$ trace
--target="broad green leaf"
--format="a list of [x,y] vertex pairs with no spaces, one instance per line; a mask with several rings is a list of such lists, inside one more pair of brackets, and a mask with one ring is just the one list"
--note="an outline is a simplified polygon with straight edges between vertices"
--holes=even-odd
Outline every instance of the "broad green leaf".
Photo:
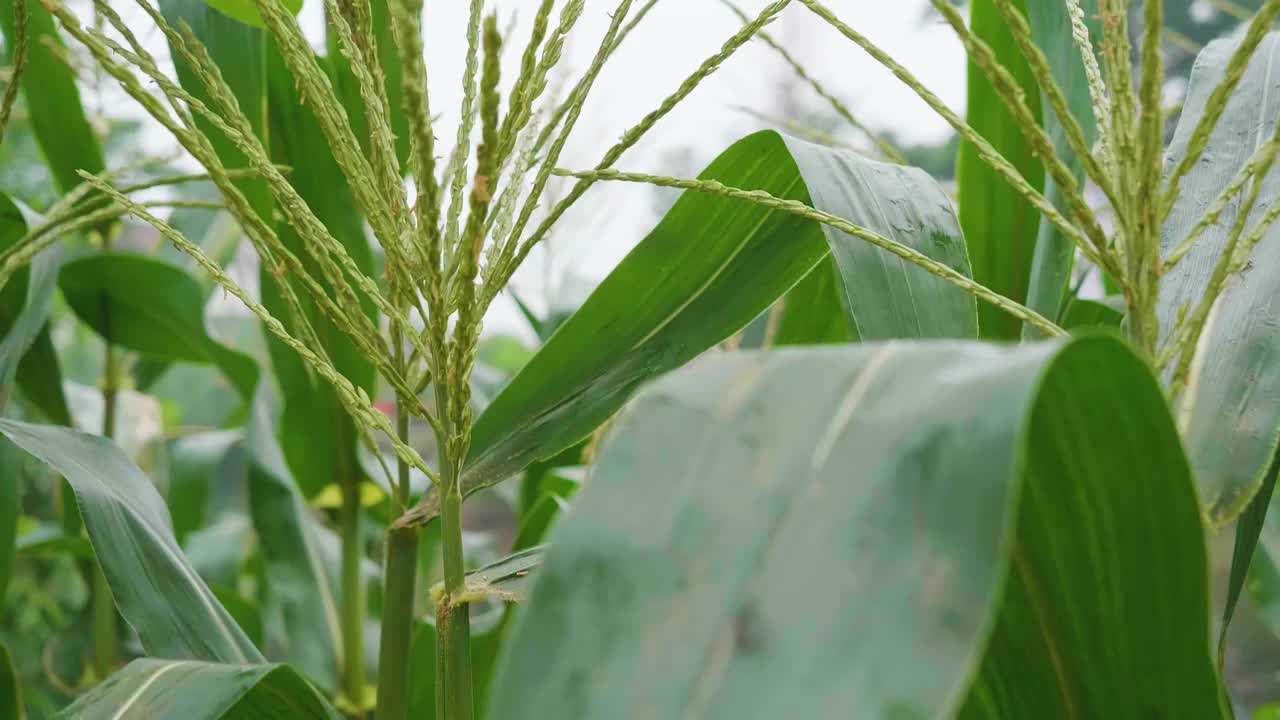
[[58,277],[58,283],[67,302],[81,320],[110,342],[146,355],[168,360],[217,365],[243,400],[251,400],[258,377],[258,369],[253,359],[214,341],[206,332],[203,314],[204,296],[194,279],[178,268],[142,255],[108,252],[88,256],[66,263]]
[[97,718],[118,718],[202,720],[256,720],[268,718],[285,718],[301,720],[339,720],[339,715],[306,681],[288,666],[259,664],[240,665],[185,661],[138,659],[113,675],[57,715],[66,720]]
[[250,542],[252,538],[248,518],[240,513],[225,513],[212,522],[188,534],[182,546],[186,558],[202,579],[211,586],[232,586],[236,584],[246,562],[246,558],[251,549]]
[[[221,13],[242,23],[260,28],[265,26],[256,2],[252,0],[204,0],[211,8],[215,9]],[[297,14],[302,8],[303,0],[280,0],[281,4],[292,14]]]
[[174,538],[165,503],[146,476],[109,440],[59,427],[35,425],[0,418],[0,434],[65,477],[74,489],[87,532],[122,616],[135,629],[148,655],[236,663],[261,663],[264,659],[188,563]]
[[183,436],[168,442],[168,457],[169,461],[168,488],[165,497],[174,530],[175,538],[181,545],[188,534],[204,526],[207,518],[211,476],[215,473],[230,448],[241,439],[241,431],[208,431]]
[[568,508],[568,500],[572,498],[584,483],[587,471],[585,466],[554,467],[542,472],[536,483],[530,484],[528,476],[521,488],[522,497],[525,493],[538,493],[536,499],[531,501],[522,500],[523,507],[512,548],[514,553],[542,543],[559,515]]
[[[1195,405],[1184,435],[1203,498],[1214,523],[1223,523],[1242,511],[1261,484],[1280,437],[1280,340],[1269,317],[1280,307],[1280,276],[1267,270],[1280,264],[1280,226],[1272,225],[1253,252],[1245,269],[1227,282],[1203,341],[1205,352],[1200,380],[1187,400]],[[1182,182],[1182,189],[1162,230],[1161,247],[1165,254],[1182,241],[1207,208],[1258,147],[1270,138],[1274,118],[1280,113],[1280,92],[1272,80],[1280,70],[1280,35],[1272,33],[1263,39],[1208,141],[1204,155]],[[1229,205],[1218,222],[1208,228],[1185,257],[1161,279],[1158,306],[1162,342],[1166,340],[1184,303],[1193,306],[1200,300],[1238,214],[1239,200]],[[1200,53],[1189,82],[1185,105],[1167,153],[1166,166],[1171,168],[1184,156],[1191,131],[1202,116],[1208,95],[1222,77],[1237,40],[1216,40]],[[1247,225],[1247,233],[1280,194],[1280,174],[1273,172],[1265,178]]]
[[[32,129],[59,191],[64,194],[83,182],[77,171],[81,169],[97,174],[104,170],[105,162],[101,145],[86,116],[80,98],[75,75],[62,56],[67,50],[50,14],[40,2],[27,2],[29,39],[28,46],[28,64],[23,81],[23,94]],[[6,38],[14,38],[14,0],[0,0],[0,25]],[[12,65],[13,43],[6,42],[7,64]]]
[[[896,337],[975,337],[976,331],[975,299],[948,283],[865,242],[809,220],[709,194],[684,193],[655,229],[627,256],[477,419],[463,482],[466,493],[498,481],[577,442],[614,413],[641,382],[678,367],[747,325],[830,254],[836,263],[852,321],[863,340]],[[765,190],[776,196],[799,200],[880,232],[962,272],[969,272],[962,239],[947,196],[923,171],[878,162],[764,131],[741,139],[722,154],[700,176],[740,188]],[[435,516],[429,504],[423,514]]]
[[[199,0],[159,0],[158,7],[166,21],[176,29],[185,23],[205,47],[231,89],[241,110],[258,136],[265,137],[266,129],[265,32],[236,19],[221,4]],[[234,143],[199,113],[193,113],[198,127],[209,139],[220,161],[228,168],[248,167],[247,159],[235,147]],[[178,81],[185,90],[212,108],[217,107],[178,49],[170,46],[170,51]],[[268,217],[272,209],[272,200],[264,180],[247,177],[233,181],[260,215]],[[155,358],[145,358],[134,370],[142,390],[167,370],[168,362]],[[204,247],[208,255],[229,262],[241,237],[237,229],[217,247]],[[171,223],[189,237],[195,238],[180,208],[170,218]],[[196,275],[206,295],[215,287],[206,275]],[[160,257],[173,252],[183,256],[183,262],[190,264],[190,259],[178,251],[165,248]],[[256,3],[248,0],[247,7],[257,17]],[[205,222],[211,221],[209,212],[200,212],[199,217]],[[240,0],[229,0],[232,6]]]
[[[1280,307],[1280,276],[1268,270],[1280,264],[1280,227],[1271,225],[1239,273],[1227,279],[1200,344],[1200,356],[1196,358],[1198,379],[1183,396],[1178,412],[1189,417],[1183,433],[1211,524],[1221,525],[1245,511],[1264,485],[1269,496],[1271,485],[1265,482],[1280,439],[1280,342],[1271,317]],[[1280,68],[1280,35],[1272,33],[1263,38],[1209,138],[1203,155],[1183,180],[1180,193],[1161,231],[1162,254],[1179,245],[1213,200],[1270,136],[1275,117],[1280,113],[1280,93],[1272,79]],[[1240,212],[1241,200],[1237,198],[1176,266],[1161,278],[1158,307],[1162,342],[1168,340],[1184,305],[1193,307],[1203,295]],[[1199,54],[1190,78],[1183,110],[1166,155],[1166,167],[1173,168],[1185,154],[1192,130],[1204,113],[1209,94],[1222,78],[1239,39],[1214,40]],[[1264,499],[1238,525],[1227,598],[1238,597],[1267,505]],[[1280,176],[1272,171],[1259,181],[1257,200],[1246,222],[1247,234],[1271,205],[1280,199]],[[1230,607],[1223,620],[1230,620]]]
[[16,670],[9,652],[4,644],[0,642],[0,716],[17,720],[23,717],[23,705],[20,687]]
[[40,331],[32,345],[19,361],[16,378],[16,383],[29,403],[43,415],[44,419],[55,424],[70,425],[73,419],[63,388],[63,376],[50,333],[50,325],[46,324]]
[[13,568],[19,531],[18,522],[21,515],[21,498],[22,480],[20,458],[17,450],[7,441],[0,438],[0,612],[6,607],[5,599]]
[[[392,25],[386,0],[367,0],[374,35],[371,40],[377,48],[379,60],[384,77],[384,89],[387,97],[391,130],[396,140],[396,154],[403,170],[407,170],[409,147],[408,116],[401,110],[401,62],[391,30]],[[359,85],[345,57],[337,34],[330,25],[326,27],[326,42],[330,76],[334,87],[346,111],[354,133],[368,152],[371,137],[365,104],[360,94]]]
[[255,645],[261,648],[263,640],[263,619],[260,609],[233,589],[216,585],[210,587],[218,600]]
[[[1035,43],[1046,55],[1053,78],[1062,89],[1070,112],[1080,124],[1091,147],[1096,137],[1096,124],[1080,49],[1073,37],[1066,3],[1059,0],[1026,0],[1025,8]],[[1029,307],[1047,317],[1053,318],[1059,315],[1071,275],[1075,251],[1074,243],[1047,219],[1041,217],[1030,272],[1026,303]],[[1047,101],[1042,101],[1043,126],[1053,141],[1056,156],[1064,161],[1079,184],[1083,178],[1083,167],[1079,158],[1072,152],[1063,127]],[[1096,0],[1082,0],[1081,6],[1095,46],[1100,42],[1101,34]],[[1044,196],[1065,215],[1068,209],[1061,189],[1050,177],[1044,176]],[[1039,338],[1043,334],[1028,323],[1023,325],[1023,338]]]
[[[971,143],[961,142],[957,164],[957,184],[960,223],[963,227],[975,281],[1017,302],[1025,301],[1037,238],[1039,212],[980,158]],[[974,62],[968,61],[967,122],[1021,173],[1034,188],[1044,188],[1043,166],[1032,154],[1031,146],[1006,105]],[[990,46],[999,62],[1011,72],[1039,119],[1039,93],[1031,71],[992,0],[972,0],[970,7],[970,30]],[[982,338],[1013,339],[1021,336],[1020,322],[992,306],[982,305],[978,310]],[[1024,0],[1013,0],[1013,4],[1025,14],[1026,7]]]
[[[272,155],[276,161],[294,168],[289,177],[295,188],[365,274],[373,275],[373,253],[347,184],[308,105],[304,101],[274,42],[268,49],[268,77]],[[280,441],[286,460],[304,495],[311,497],[330,484],[341,485],[358,472],[356,436],[351,421],[327,384],[316,380],[293,350],[269,336],[268,345],[275,375],[282,391],[284,406],[280,429]],[[302,283],[293,284],[337,369],[356,386],[374,395],[374,374],[371,363],[360,354],[351,341],[315,309]],[[263,266],[260,271],[259,284],[265,306],[292,329],[291,314],[270,274],[275,269]],[[306,263],[313,277],[324,277],[291,224],[281,221],[275,227],[282,241]],[[362,309],[373,318],[372,302],[362,297]],[[320,59],[321,65],[328,68],[328,60]]]
[[415,624],[410,652],[410,677],[416,679],[410,683],[409,716],[413,718],[436,718],[436,658],[438,637],[433,621],[422,621]]
[[338,599],[325,565],[317,534],[318,526],[312,519],[272,432],[272,420],[262,399],[255,403],[245,440],[249,457],[248,494],[253,524],[271,581],[268,588],[280,604],[286,631],[281,654],[322,687],[329,689],[336,687],[342,647]]
[[522,518],[512,548],[516,552],[530,548],[544,542],[547,534],[559,516],[568,509],[568,502],[556,493],[548,492],[542,496]]
[[585,478],[586,468],[583,464],[583,453],[589,439],[562,451],[551,457],[533,462],[524,471],[519,494],[519,509],[522,516],[529,511],[548,490],[566,498],[574,494]]
[[1250,565],[1259,546],[1267,515],[1274,493],[1277,477],[1280,472],[1280,455],[1272,463],[1264,478],[1262,486],[1238,519],[1237,524],[1226,597],[1224,604],[1218,644],[1218,658],[1219,668],[1223,666],[1225,659],[1227,632],[1249,573]]
[[571,514],[558,527],[500,666],[490,718],[988,717],[1017,718],[1225,717],[1210,651],[1206,552],[1194,484],[1161,390],[1144,363],[1117,338],[1094,336],[1014,347],[950,341],[873,343],[833,348],[718,354],[655,382],[620,416]]
[[1073,298],[1067,305],[1062,314],[1061,321],[1062,327],[1069,330],[1102,327],[1119,328],[1124,317],[1124,304],[1122,298],[1105,298],[1101,300],[1093,300],[1078,298]]
[[[256,3],[252,0],[159,0],[158,6],[166,21],[176,27],[185,22],[206,48],[232,90],[241,109],[257,135],[266,137],[266,32],[260,29],[248,26],[229,8],[240,7],[257,17]],[[197,114],[196,123],[209,138],[221,161],[229,168],[247,167],[247,162],[226,136]],[[215,107],[208,93],[177,49],[171,48],[177,77],[183,87],[211,107]],[[265,217],[269,214],[271,199],[264,180],[248,178],[236,181],[253,206]],[[295,11],[301,4],[300,0],[283,0],[283,4]]]
[[534,546],[523,549],[490,564],[467,573],[467,583],[510,594],[516,598],[523,598],[533,578],[533,572],[541,563],[545,548],[541,546]]
[[[47,321],[63,253],[61,245],[55,244],[37,255],[30,266],[19,269],[0,290],[0,412],[4,407],[15,385],[22,389],[28,400],[51,420],[61,424],[69,424],[70,419],[61,385],[61,375],[48,331]],[[7,195],[0,194],[0,250],[17,242],[25,234],[27,226],[22,212]]]
[[844,306],[844,298],[838,272],[833,262],[822,262],[785,295],[782,312],[774,342],[775,346],[792,345],[839,344],[857,340],[856,332],[851,325],[849,313]]

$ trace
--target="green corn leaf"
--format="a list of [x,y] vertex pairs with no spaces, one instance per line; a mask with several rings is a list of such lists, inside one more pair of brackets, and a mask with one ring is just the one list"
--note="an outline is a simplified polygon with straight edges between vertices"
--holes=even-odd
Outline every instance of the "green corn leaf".
[[1062,314],[1062,327],[1071,330],[1077,330],[1094,327],[1102,327],[1119,328],[1125,315],[1123,299],[1118,297],[1113,297],[1100,300],[1094,300],[1075,298],[1068,303]]
[[965,718],[1226,717],[1209,645],[1207,558],[1194,483],[1161,390],[1144,363],[1118,338],[1091,336],[1014,348],[953,341],[869,343],[844,347],[720,354],[665,377],[641,393],[616,422],[588,483],[555,534],[498,671],[490,718],[960,717]]
[[[259,28],[265,27],[255,0],[203,0],[208,6],[227,18],[232,19],[241,23]],[[302,8],[303,0],[280,0],[282,6],[292,14],[297,14]]]
[[20,686],[15,668],[9,652],[4,643],[0,643],[0,716],[17,720],[23,717],[23,705]]
[[474,584],[522,597],[526,592],[533,579],[533,571],[540,565],[545,548],[541,546],[534,546],[523,549],[490,564],[467,573],[468,585]]
[[[580,440],[616,411],[641,382],[679,366],[741,329],[830,255],[838,269],[851,321],[863,339],[902,337],[975,337],[976,311],[973,297],[944,281],[865,242],[807,219],[710,194],[684,193],[656,228],[626,257],[477,419],[463,482],[468,493],[519,471],[532,460],[548,457]],[[947,196],[923,171],[878,162],[764,131],[744,138],[725,151],[700,176],[740,188],[765,190],[779,197],[800,200],[878,231],[966,274],[969,269],[959,228]]]
[[209,431],[185,435],[168,442],[167,452],[169,460],[168,487],[165,498],[177,540],[181,546],[188,534],[204,526],[208,518],[208,509],[211,479],[231,447],[241,439],[242,434],[239,430],[227,431]]
[[540,497],[534,504],[530,510],[523,515],[512,548],[516,552],[533,547],[545,541],[547,535],[554,523],[568,507],[567,501],[556,493],[548,492]]
[[[1255,248],[1245,269],[1229,281],[1203,342],[1207,353],[1198,386],[1193,388],[1194,413],[1187,431],[1187,445],[1203,497],[1215,521],[1224,521],[1238,514],[1261,485],[1280,434],[1280,406],[1270,400],[1280,392],[1280,343],[1269,315],[1280,303],[1280,276],[1266,270],[1280,265],[1280,227],[1272,226]],[[1280,69],[1280,34],[1264,38],[1211,136],[1201,159],[1181,183],[1181,192],[1161,232],[1161,251],[1169,252],[1192,228],[1208,205],[1271,133],[1271,121],[1280,111],[1280,95],[1271,79]],[[1233,204],[1199,239],[1185,257],[1160,280],[1160,341],[1166,341],[1183,304],[1198,302],[1226,242],[1240,204]],[[1208,94],[1221,78],[1236,42],[1220,39],[1203,49],[1188,85],[1187,98],[1166,158],[1170,168],[1184,155],[1190,133],[1203,113]],[[1280,197],[1280,173],[1271,172],[1264,180],[1247,229]]]
[[255,405],[245,437],[246,449],[250,458],[248,490],[252,520],[271,581],[269,590],[277,596],[282,612],[285,629],[283,655],[323,688],[336,688],[342,646],[338,598],[326,566],[317,531],[319,527],[308,510],[272,431],[273,422],[261,398]]
[[59,473],[71,484],[92,544],[122,616],[135,629],[148,655],[235,663],[262,663],[263,657],[199,577],[175,541],[165,503],[146,476],[109,440],[64,428],[0,419],[0,434]]
[[236,665],[186,661],[140,659],[133,662],[84,695],[56,716],[65,720],[96,718],[128,718],[200,720],[257,720],[261,718],[285,718],[301,720],[339,720],[340,716],[305,680],[289,667],[281,665]]
[[9,582],[12,574],[18,539],[18,522],[21,515],[21,500],[22,478],[19,453],[8,441],[0,439],[0,608],[6,607],[5,600]]
[[[1228,291],[1219,299],[1213,322],[1206,331],[1204,369],[1194,393],[1194,410],[1185,436],[1203,498],[1215,522],[1223,522],[1240,513],[1261,484],[1280,436],[1280,405],[1270,400],[1280,394],[1280,341],[1269,318],[1271,310],[1280,305],[1280,275],[1266,270],[1280,263],[1280,226],[1273,225],[1255,248],[1244,270],[1228,282]],[[1182,190],[1162,230],[1162,251],[1167,253],[1185,237],[1208,206],[1271,133],[1273,120],[1280,111],[1280,94],[1271,79],[1280,71],[1280,34],[1270,34],[1262,41],[1210,138],[1203,156],[1182,182]],[[1162,278],[1158,306],[1162,341],[1166,340],[1184,303],[1198,303],[1236,218],[1239,202],[1230,204],[1217,223],[1207,229],[1184,258]],[[1186,102],[1168,151],[1167,166],[1172,167],[1185,153],[1190,133],[1204,112],[1207,97],[1222,76],[1237,42],[1221,39],[1209,44],[1201,53],[1189,81]],[[1280,174],[1273,172],[1265,178],[1246,228],[1250,228],[1280,194]]]
[[[232,18],[236,15],[226,11],[226,5],[243,5],[256,15],[256,3],[252,0],[222,0],[207,3],[203,0],[159,0],[158,6],[165,20],[176,29],[185,23],[205,47],[235,96],[241,110],[258,136],[264,138],[267,129],[266,78],[266,32]],[[231,141],[205,118],[196,113],[196,125],[210,140],[220,160],[228,168],[246,168],[247,162]],[[211,108],[217,107],[178,49],[171,47],[175,71],[182,87]],[[242,178],[235,182],[262,217],[269,217],[272,201],[265,181],[257,178]],[[286,0],[285,6],[301,5],[300,0]]]
[[[158,6],[164,18],[172,26],[179,29],[184,23],[203,44],[230,87],[242,111],[259,137],[265,137],[266,128],[265,33],[229,16],[203,0],[160,0]],[[246,168],[247,161],[230,140],[199,113],[194,113],[197,126],[210,141],[220,161],[228,168]],[[179,84],[208,107],[216,109],[216,105],[177,48],[169,47]],[[265,181],[247,176],[233,181],[261,216],[270,216],[272,201]],[[165,373],[170,363],[154,358],[146,358],[135,367],[134,374],[140,388],[144,390]],[[237,231],[230,235],[230,240],[208,250],[213,257],[224,264],[233,258],[241,235]],[[168,220],[191,239],[196,237],[189,217],[179,209]],[[191,264],[191,258],[177,249],[166,247],[159,257],[171,256],[175,264]],[[212,221],[207,211],[198,211],[196,226],[207,230]],[[215,287],[205,276],[197,276],[207,295]],[[250,0],[248,4],[256,14],[256,5]]]
[[[384,88],[387,96],[391,129],[396,139],[396,153],[402,169],[406,169],[409,150],[408,118],[401,110],[401,63],[391,30],[392,26],[386,0],[367,0],[374,36],[370,39],[377,47],[380,64],[385,77]],[[368,151],[367,142],[370,136],[366,106],[360,95],[359,85],[342,51],[337,33],[329,26],[326,36],[328,67],[334,87],[345,108],[354,133]]]
[[[1018,302],[1025,301],[1037,237],[1039,212],[980,158],[972,144],[961,142],[957,168],[960,223],[963,227],[975,281]],[[977,65],[970,60],[968,72],[967,122],[1019,171],[1035,189],[1043,189],[1044,171],[1011,113]],[[973,0],[970,4],[970,30],[989,45],[998,59],[1014,76],[1038,117],[1038,91],[1030,70],[992,0]],[[1010,339],[1020,337],[1021,323],[992,306],[979,306],[979,323],[983,338]],[[1025,0],[1015,0],[1015,5],[1025,12]]]
[[[273,160],[291,167],[290,182],[365,274],[373,275],[373,253],[346,181],[330,151],[327,140],[302,97],[275,44],[268,48],[268,86]],[[351,421],[327,384],[314,378],[293,350],[271,337],[267,340],[274,371],[281,388],[284,405],[279,438],[289,467],[307,498],[331,484],[342,485],[347,474],[356,473],[357,441]],[[299,280],[292,283],[337,370],[372,396],[375,376],[372,365],[338,329],[317,311]],[[269,273],[274,269],[262,266],[258,282],[266,308],[292,328],[289,309]],[[286,221],[275,224],[281,240],[306,263],[312,277],[324,278],[296,231]],[[375,312],[372,302],[362,297],[363,311],[372,318]]]
[[[40,2],[26,2],[29,14],[28,66],[23,79],[23,93],[32,129],[59,192],[66,193],[83,182],[77,171],[82,169],[97,175],[105,169],[103,151],[98,138],[86,117],[81,101],[75,75],[62,56],[67,50],[50,14]],[[0,5],[0,26],[6,38],[14,37],[14,0],[1,0]],[[5,42],[6,53],[13,53],[13,44]],[[11,66],[14,59],[10,56],[5,63]]]
[[80,319],[113,344],[150,356],[167,360],[216,365],[245,402],[251,399],[258,379],[258,369],[253,359],[218,343],[207,334],[203,317],[204,295],[196,281],[181,269],[145,256],[129,253],[104,252],[67,262],[58,277],[58,283],[65,299]]
[[791,345],[840,344],[856,340],[856,331],[851,324],[836,266],[830,261],[822,262],[786,294],[774,342],[776,346]]
[[[1080,50],[1072,36],[1072,27],[1066,3],[1058,0],[1025,0],[1028,19],[1036,45],[1045,53],[1053,77],[1064,92],[1070,112],[1080,124],[1087,142],[1093,143],[1096,136],[1096,123]],[[1030,272],[1026,304],[1046,317],[1057,317],[1064,301],[1074,262],[1075,246],[1051,221],[1041,217]],[[1083,178],[1083,167],[1080,159],[1072,151],[1063,126],[1048,104],[1043,102],[1043,126],[1054,143],[1055,154],[1065,162],[1079,184]],[[1096,48],[1101,37],[1096,0],[1082,0],[1080,4]],[[1060,188],[1047,175],[1044,180],[1046,199],[1066,215],[1067,205]],[[1043,334],[1031,325],[1023,324],[1023,338],[1039,338]]]
[[17,539],[16,550],[18,554],[33,557],[64,554],[91,560],[94,554],[89,543],[83,536],[66,534],[62,528],[50,525],[40,525],[20,533]]
[[[0,291],[0,411],[2,411],[15,386],[20,387],[28,400],[50,420],[60,424],[70,424],[70,415],[61,386],[61,373],[49,334],[47,322],[63,254],[61,246],[56,244],[39,253],[29,267],[19,268]],[[25,234],[27,226],[22,212],[7,195],[0,194],[0,251],[12,245]]]
[[238,592],[225,586],[213,585],[211,589],[215,596],[249,638],[256,646],[261,647],[263,643],[264,631],[262,614],[258,606],[246,599]]
[[[1184,435],[1211,522],[1221,525],[1245,511],[1263,486],[1280,442],[1280,361],[1280,340],[1270,316],[1280,307],[1280,276],[1267,270],[1280,264],[1280,226],[1271,225],[1239,273],[1229,278],[1201,342],[1204,354],[1198,383],[1191,384],[1184,402],[1194,403]],[[1162,230],[1161,247],[1166,254],[1178,245],[1200,218],[1206,208],[1269,137],[1280,108],[1280,93],[1272,79],[1280,69],[1280,34],[1271,33],[1262,40],[1209,139],[1204,154],[1182,181],[1181,191]],[[1194,306],[1205,291],[1218,258],[1228,240],[1241,203],[1237,200],[1205,231],[1184,258],[1161,279],[1158,307],[1162,342],[1168,338],[1185,303]],[[1172,168],[1185,153],[1191,131],[1204,113],[1209,94],[1222,77],[1238,40],[1228,39],[1211,42],[1199,55],[1190,77],[1185,104],[1167,154],[1167,167]],[[1265,500],[1243,516],[1236,530],[1237,538],[1228,597],[1238,597],[1268,504]],[[1259,181],[1263,182],[1246,226],[1246,234],[1280,195],[1280,175],[1273,171]],[[1230,620],[1230,605],[1224,619]]]

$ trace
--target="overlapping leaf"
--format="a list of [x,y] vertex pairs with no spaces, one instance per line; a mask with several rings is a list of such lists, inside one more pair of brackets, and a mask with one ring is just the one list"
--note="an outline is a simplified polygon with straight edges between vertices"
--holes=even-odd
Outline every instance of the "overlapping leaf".
[[260,718],[286,718],[302,720],[339,720],[340,716],[305,680],[285,665],[237,665],[184,661],[139,659],[131,663],[59,713],[57,717],[67,720],[86,718],[180,718],[184,720],[256,720]]
[[178,268],[139,254],[103,252],[66,263],[58,276],[58,284],[65,298],[78,317],[111,343],[150,356],[168,360],[217,365],[246,403],[251,398],[258,379],[258,368],[252,358],[219,344],[207,334],[203,317],[204,295],[195,280]]
[[59,427],[35,425],[0,418],[0,434],[66,477],[74,490],[89,537],[122,616],[135,629],[147,654],[170,658],[186,658],[229,663],[259,663],[265,661],[187,561],[174,538],[165,503],[146,476],[109,440]]
[[1160,389],[1143,362],[1119,340],[1097,336],[1012,348],[955,342],[863,344],[839,348],[717,355],[656,382],[620,417],[574,510],[557,529],[499,673],[490,717],[729,718],[754,717],[1225,717],[1209,647],[1207,562],[1193,480]]
[[[1039,212],[982,159],[973,145],[962,141],[957,162],[957,186],[960,222],[963,227],[975,281],[1021,303],[1026,298],[1030,271],[1037,240]],[[1014,117],[977,64],[970,59],[968,66],[967,122],[1022,174],[1033,188],[1043,189],[1044,169],[1033,154],[1029,142]],[[1011,72],[1039,118],[1039,94],[1033,76],[993,0],[972,0],[970,7],[970,30],[990,46],[998,61]],[[979,321],[983,338],[1002,339],[1017,338],[1022,330],[1018,321],[991,306],[980,306]],[[1025,13],[1027,2],[1014,0],[1014,6]]]
[[[1052,76],[1064,93],[1069,111],[1079,123],[1087,141],[1091,147],[1096,135],[1096,124],[1080,49],[1073,38],[1067,4],[1056,0],[1026,0],[1025,8],[1035,43],[1045,54]],[[1051,222],[1041,217],[1028,282],[1027,305],[1045,317],[1059,317],[1074,263],[1075,245]],[[1063,126],[1046,101],[1043,105],[1043,125],[1054,144],[1055,155],[1064,161],[1079,184],[1083,178],[1082,162],[1071,149]],[[1081,10],[1096,47],[1101,37],[1096,0],[1080,0]],[[1044,193],[1049,202],[1065,214],[1067,207],[1062,189],[1046,175]],[[1040,337],[1040,332],[1028,324],[1023,326],[1023,337]]]
[[[536,459],[545,458],[577,442],[614,412],[640,383],[683,364],[746,325],[827,257],[833,257],[851,320],[863,339],[898,337],[975,337],[976,311],[973,297],[923,270],[861,240],[806,219],[714,195],[685,192],[656,228],[630,253],[477,419],[463,482],[466,493],[498,481]],[[967,274],[968,266],[959,227],[946,194],[922,171],[871,161],[846,152],[801,142],[770,131],[740,139],[700,175],[735,187],[765,190],[778,197],[800,200],[870,228]]]

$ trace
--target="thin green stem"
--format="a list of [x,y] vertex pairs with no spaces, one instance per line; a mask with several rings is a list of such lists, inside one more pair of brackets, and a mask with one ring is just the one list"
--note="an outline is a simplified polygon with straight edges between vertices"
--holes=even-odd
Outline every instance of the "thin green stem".
[[[337,449],[342,499],[339,511],[340,517],[342,598],[343,672],[343,691],[356,710],[356,717],[363,717],[365,689],[364,647],[365,595],[361,572],[363,553],[360,492],[360,473],[351,460],[352,439],[349,433],[340,431]],[[344,415],[340,422],[350,422]]]
[[441,720],[471,720],[474,715],[474,703],[470,651],[469,606],[465,602],[455,603],[453,598],[461,596],[465,590],[465,578],[461,542],[461,494],[455,478],[451,478],[449,488],[444,495],[442,513],[442,547],[444,566],[445,590],[437,606],[437,615],[439,684],[437,691]]
[[[117,634],[116,611],[110,589],[100,561],[95,563],[93,578],[93,627],[94,671],[100,682],[113,672],[116,661],[116,646]],[[105,343],[103,380],[102,387],[103,411],[102,434],[107,440],[115,437],[118,400],[118,358],[111,339],[111,314],[109,306],[102,309],[107,324],[103,335]],[[108,238],[104,243],[104,250],[110,247]]]
[[[380,639],[377,720],[406,720],[408,714],[409,688],[408,668],[415,608],[416,577],[419,547],[418,531],[414,528],[390,528],[386,536],[386,554],[384,560],[384,604]],[[401,459],[397,466],[397,483],[393,490],[399,508],[407,507],[410,494],[410,465]],[[399,441],[407,446],[410,442],[411,415],[404,402],[397,402],[396,434]],[[393,328],[391,334],[397,368],[407,368],[403,338],[399,330]]]
[[29,35],[28,29],[29,13],[25,0],[14,0],[13,7],[15,36],[12,40],[13,63],[8,85],[0,102],[0,142],[2,142],[23,78],[27,63]]

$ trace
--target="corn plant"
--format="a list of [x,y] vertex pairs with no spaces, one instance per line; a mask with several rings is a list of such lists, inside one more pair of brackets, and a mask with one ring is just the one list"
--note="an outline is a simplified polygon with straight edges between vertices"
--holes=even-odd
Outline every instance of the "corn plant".
[[[1274,491],[1280,422],[1268,264],[1280,202],[1271,170],[1280,141],[1280,100],[1272,87],[1280,0],[1266,0],[1235,38],[1211,43],[1197,61],[1171,143],[1165,147],[1161,0],[973,0],[967,20],[948,0],[931,2],[968,51],[969,108],[963,117],[821,0],[777,0],[741,17],[743,26],[587,170],[563,169],[558,162],[604,65],[656,1],[611,3],[608,29],[562,101],[549,97],[548,81],[587,6],[583,0],[537,2],[526,39],[505,34],[483,0],[469,2],[457,135],[447,144],[434,135],[419,1],[325,0],[327,54],[317,55],[282,0],[136,0],[175,58],[172,78],[111,1],[92,0],[92,22],[59,0],[7,5],[15,71],[0,105],[0,127],[25,82],[25,105],[89,151],[50,135],[40,141],[63,198],[8,228],[0,252],[6,332],[0,351],[0,402],[17,394],[27,420],[0,419],[0,435],[65,478],[76,501],[62,504],[58,538],[69,547],[88,534],[81,571],[92,588],[93,687],[62,711],[66,717],[302,717],[453,718],[809,716],[936,717],[1226,717],[1232,713],[1221,677],[1231,622]],[[118,400],[131,383],[144,391],[173,364],[206,364],[222,375],[237,404],[208,454],[239,446],[264,586],[279,586],[276,645],[259,638],[243,597],[213,588],[187,554],[199,521],[177,482],[163,495],[119,445]],[[569,208],[597,182],[631,182],[685,191],[661,221],[478,413],[471,383],[486,311]],[[867,155],[764,130],[738,140],[694,179],[619,170],[621,157],[738,49],[755,38],[769,45],[867,141]],[[875,134],[765,27],[784,12],[809,13],[893,73],[960,134],[958,209],[936,183]],[[108,170],[80,108],[50,103],[42,87],[76,93],[64,37],[170,134],[203,171],[125,183],[130,167]],[[256,293],[138,192],[197,179],[212,183],[221,200],[186,205],[230,214],[261,263]],[[54,293],[102,339],[102,424],[95,435],[73,430],[47,332]],[[213,338],[200,312],[208,290],[176,263],[116,246],[122,215],[144,222],[251,312],[268,340],[269,366]],[[511,556],[470,564],[462,540],[464,499],[523,475],[520,527]],[[1214,656],[1206,537],[1234,526],[1235,544]],[[336,493],[337,556],[326,562],[324,533],[307,503],[331,489]],[[758,349],[713,352],[753,322],[764,327]],[[366,548],[371,520],[380,536],[381,566],[369,594]],[[364,628],[378,618],[376,679],[368,680]],[[1080,297],[1078,277],[1100,277],[1107,298]],[[589,466],[584,490],[555,469],[557,463]],[[365,509],[369,481],[388,489],[380,512]],[[6,487],[4,521],[17,517],[16,480]],[[3,446],[0,463],[13,478],[18,454]],[[547,190],[554,177],[574,180],[553,202]],[[502,46],[522,42],[517,62],[503,62]]]

